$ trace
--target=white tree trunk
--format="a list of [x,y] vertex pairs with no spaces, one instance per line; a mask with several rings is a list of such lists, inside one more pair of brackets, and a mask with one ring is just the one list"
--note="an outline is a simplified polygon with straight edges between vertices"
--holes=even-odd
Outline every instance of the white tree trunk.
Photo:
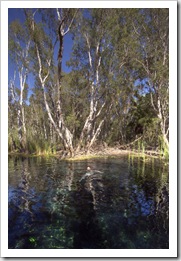
[[[91,46],[88,34],[84,34],[87,46],[87,51],[89,63],[89,68],[91,73],[90,82],[90,105],[89,114],[86,119],[85,123],[80,136],[79,143],[77,147],[77,153],[81,148],[82,146],[87,149],[89,150],[93,144],[96,140],[101,130],[102,124],[99,125],[97,130],[95,132],[95,126],[97,118],[99,117],[105,104],[105,103],[102,104],[99,110],[98,109],[98,97],[96,97],[96,94],[98,90],[99,86],[99,69],[101,64],[101,60],[100,45],[101,41],[100,38],[97,42],[97,44],[94,55],[95,55],[94,59],[91,54]],[[95,67],[94,69],[93,62],[95,60],[96,62]]]
[[169,141],[167,136],[168,134],[169,129],[166,129],[166,116],[165,116],[163,111],[161,107],[161,104],[159,96],[158,97],[157,103],[158,109],[158,117],[160,120],[160,126],[163,139],[164,143],[168,149],[169,147]]
[[25,152],[26,150],[26,131],[25,118],[23,100],[23,94],[26,80],[27,74],[27,69],[23,74],[24,68],[22,65],[20,72],[19,70],[20,93],[21,94],[17,94],[15,90],[15,74],[14,76],[14,80],[11,81],[11,92],[14,103],[15,102],[17,109],[17,119],[18,133],[18,137],[20,145],[20,151]]
[[[60,113],[59,118],[59,127],[56,123],[52,116],[52,114],[47,100],[45,88],[45,83],[49,75],[49,69],[47,74],[43,79],[42,76],[42,64],[39,51],[37,44],[36,46],[37,55],[39,66],[39,77],[43,91],[43,94],[45,106],[49,119],[52,124],[53,125],[56,132],[63,142],[64,147],[66,151],[68,151],[71,156],[72,156],[74,152],[73,147],[73,136],[64,123],[63,117]],[[50,66],[51,61],[47,61],[49,68]],[[61,108],[58,110],[61,111]]]
[[94,134],[89,144],[88,145],[88,152],[92,146],[95,142],[99,135],[101,131],[102,126],[105,120],[104,118],[103,120],[101,120],[97,128],[97,129]]

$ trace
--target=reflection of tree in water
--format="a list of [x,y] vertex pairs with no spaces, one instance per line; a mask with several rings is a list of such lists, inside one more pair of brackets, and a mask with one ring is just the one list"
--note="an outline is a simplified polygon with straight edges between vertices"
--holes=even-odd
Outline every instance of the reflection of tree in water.
[[[140,164],[136,164],[132,166],[135,171],[135,182],[134,189],[136,190],[131,193],[132,197],[133,205],[135,209],[140,209],[140,224],[142,223],[140,231],[137,232],[138,238],[142,235],[141,230],[144,231],[145,229],[145,235],[148,240],[148,246],[152,246],[154,248],[168,248],[168,242],[169,238],[168,234],[169,228],[169,216],[168,212],[169,208],[169,203],[168,180],[168,169],[163,164],[159,164],[153,163],[152,159],[151,169],[149,164],[145,164],[144,160]],[[143,167],[145,169],[144,176],[142,171]],[[133,209],[131,209],[131,213],[135,213]]]
[[[91,177],[87,178],[81,182],[77,181],[76,186],[74,183],[74,189],[72,190],[73,179],[75,170],[74,169],[74,165],[70,163],[64,172],[66,174],[63,180],[55,183],[57,184],[56,193],[52,199],[52,209],[54,214],[59,212],[60,216],[60,220],[65,218],[64,225],[62,229],[67,236],[67,240],[71,238],[72,245],[68,244],[70,248],[94,248],[101,247],[101,233],[98,222],[96,218],[96,214],[95,210],[97,205],[98,195],[97,190],[102,188],[101,180],[101,176],[92,175]],[[57,235],[60,241],[63,235]],[[64,242],[64,246],[66,246],[66,242]]]
[[55,187],[55,189],[53,189],[49,192],[51,193],[50,198],[50,205],[51,213],[57,212],[57,210],[61,212],[65,209],[68,204],[69,198],[69,194],[71,191],[74,178],[74,166],[71,162],[64,168],[63,168],[62,172],[57,175],[57,170],[54,170],[54,175],[50,175],[53,180],[52,188],[53,187]]
[[[168,236],[169,238],[169,199],[168,184],[163,184],[163,185],[159,190],[156,196],[155,207],[155,214],[156,218],[154,221],[154,225],[153,232],[159,235],[162,235],[163,240],[162,240],[165,245],[165,246],[169,247]],[[158,247],[160,244],[160,238],[158,238],[158,243],[157,241]]]
[[[51,207],[50,208],[55,189],[54,187],[58,184],[66,190],[71,190],[72,172],[68,171],[70,175],[67,179],[56,177],[58,171],[54,164],[46,166],[44,166],[41,173],[42,160],[38,159],[32,159],[31,163],[26,160],[28,159],[23,159],[15,163],[18,167],[18,172],[22,174],[19,180],[19,184],[17,184],[17,189],[12,190],[13,194],[12,200],[9,203],[9,248],[43,248],[41,247],[50,248],[63,248],[70,245],[65,243],[65,239],[66,237],[64,217],[62,221],[58,213],[59,209],[57,205],[56,211],[50,211]],[[40,160],[38,167],[39,167],[37,172],[37,164],[32,164],[37,161]],[[31,179],[30,172],[35,174]]]
[[76,217],[77,221],[73,224],[74,235],[73,248],[102,248],[102,229],[97,218],[96,213],[96,207],[98,203],[100,191],[104,190],[103,189],[101,181],[101,174],[94,174],[87,177],[80,182],[79,190],[75,194],[75,205],[74,205],[76,212]]
[[21,188],[22,193],[21,198],[21,202],[19,206],[22,210],[23,211],[27,211],[33,218],[33,214],[31,208],[32,200],[34,196],[31,194],[30,187],[31,189],[29,182],[31,179],[31,175],[28,171],[27,165],[27,161],[22,160],[22,167],[21,178],[19,186],[20,190]]
[[[17,240],[17,244],[16,244],[15,248],[21,248],[24,243],[24,239],[26,238],[30,226],[29,224],[33,222],[34,217],[31,207],[32,209],[32,204],[34,196],[31,191],[30,188],[31,188],[29,183],[31,179],[31,175],[29,171],[28,170],[28,160],[21,158],[21,162],[15,161],[15,166],[19,165],[19,171],[21,171],[21,178],[17,189],[16,192],[9,203],[9,221],[8,225],[9,235],[9,248],[11,248],[11,244],[14,245],[13,239],[14,241],[17,236],[16,232],[17,233],[19,234],[19,240]],[[16,227],[16,230],[12,230],[11,227]]]
[[[79,165],[72,162],[64,162],[57,164],[56,160],[52,163],[45,166],[46,160],[41,160],[38,166],[35,159],[31,159],[31,164],[27,161],[19,161],[15,163],[17,168],[21,169],[21,179],[14,180],[15,188],[18,186],[14,198],[10,200],[10,236],[9,247],[14,248],[118,248],[168,248],[168,175],[164,175],[165,170],[158,167],[154,168],[146,164],[134,162],[130,167],[130,171],[121,164],[119,165],[106,163],[105,173],[94,175],[87,175],[85,179],[81,180],[81,176],[86,172],[87,162]],[[104,169],[103,165],[97,165],[97,169]]]
[[[131,174],[126,176],[126,173],[122,172],[120,179],[120,184],[118,184],[118,179],[113,177],[112,175],[104,180],[104,184],[106,184],[104,192],[105,195],[103,205],[101,206],[99,214],[99,223],[102,229],[102,239],[103,237],[102,247],[109,248],[168,248],[168,178],[167,169],[163,169],[162,166],[156,166],[155,171],[156,177],[152,174],[153,169],[150,169],[150,165],[142,161],[136,162],[130,168]],[[157,194],[159,194],[159,203],[156,203],[155,199]],[[104,206],[108,205],[108,209],[104,208]]]
[[[43,176],[35,174],[32,179],[28,172],[35,173],[37,173],[36,164],[28,165],[27,161],[25,160],[19,162],[19,171],[21,168],[21,178],[19,182],[17,193],[15,195],[16,198],[12,205],[10,205],[10,209],[16,214],[16,219],[12,222],[12,218],[10,217],[11,223],[9,227],[10,231],[9,235],[10,239],[9,243],[9,247],[16,248],[36,248],[40,247],[49,248],[94,248],[101,247],[101,231],[96,216],[96,208],[99,204],[99,199],[102,194],[102,185],[100,175],[99,178],[95,176],[88,180],[83,184],[78,182],[74,182],[74,175],[75,171],[73,163],[66,164],[60,167],[56,164],[48,165],[44,170]],[[37,202],[33,203],[33,195],[35,196]],[[40,167],[42,166],[42,162],[40,162]]]

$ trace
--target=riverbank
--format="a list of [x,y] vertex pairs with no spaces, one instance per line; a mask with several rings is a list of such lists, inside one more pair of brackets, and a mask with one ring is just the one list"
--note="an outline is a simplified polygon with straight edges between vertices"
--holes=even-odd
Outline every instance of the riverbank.
[[164,160],[165,162],[165,159],[161,153],[157,151],[151,150],[140,151],[136,150],[129,150],[121,149],[113,147],[107,147],[105,148],[98,148],[87,153],[85,151],[81,151],[78,153],[74,153],[76,154],[72,157],[66,155],[61,151],[59,151],[55,153],[43,153],[33,154],[25,153],[13,152],[8,154],[8,155],[13,156],[33,157],[55,157],[60,159],[61,160],[65,160],[72,161],[89,159],[94,158],[116,157],[117,157],[125,155],[137,157],[142,157],[143,159],[152,158],[159,158]]
[[94,158],[98,158],[113,157],[126,156],[141,157],[146,160],[146,159],[151,158],[157,158],[165,160],[162,154],[156,151],[144,151],[144,152],[136,150],[124,150],[117,148],[109,147],[101,150],[92,151],[88,153],[83,153],[83,152],[76,155],[74,157],[66,158],[66,160],[71,161],[82,160]]

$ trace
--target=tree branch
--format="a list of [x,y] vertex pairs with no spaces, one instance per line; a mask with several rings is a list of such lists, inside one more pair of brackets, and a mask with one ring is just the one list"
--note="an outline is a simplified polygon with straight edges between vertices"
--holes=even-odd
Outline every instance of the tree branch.
[[105,106],[106,102],[104,102],[97,113],[95,117],[96,118],[99,116],[102,110]]
[[151,97],[151,103],[153,108],[157,113],[157,110],[154,104],[153,99],[152,92],[150,93]]
[[76,15],[78,11],[79,10],[76,10],[70,23],[66,32],[64,32],[64,37],[70,30]]
[[57,7],[56,10],[58,18],[58,21],[61,21],[61,18],[60,13]]
[[87,42],[88,48],[88,54],[89,60],[90,68],[92,68],[92,59],[90,51],[90,45],[88,37],[85,33],[84,35],[85,37]]
[[136,58],[135,59],[136,61],[142,65],[146,72],[147,72],[147,73],[149,77],[150,73],[148,69],[143,62],[142,62]]
[[43,82],[41,74],[42,70],[42,66],[41,61],[39,50],[37,45],[36,43],[36,48],[38,61],[39,65],[39,77],[41,82]]

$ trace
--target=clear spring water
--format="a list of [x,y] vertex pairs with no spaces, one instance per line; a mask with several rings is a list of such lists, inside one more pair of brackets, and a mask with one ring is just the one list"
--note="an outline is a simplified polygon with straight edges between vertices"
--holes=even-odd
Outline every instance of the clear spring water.
[[[53,158],[31,158],[9,157],[9,209],[8,213],[9,237],[8,243],[10,249],[27,249],[31,248],[44,249],[59,249],[63,248],[74,249],[150,249],[169,248],[169,201],[168,178],[168,167],[166,167],[155,160],[150,160],[147,164],[140,158],[135,159],[126,157],[99,159],[95,159],[73,162],[63,161]],[[93,171],[86,176],[88,165]]]

